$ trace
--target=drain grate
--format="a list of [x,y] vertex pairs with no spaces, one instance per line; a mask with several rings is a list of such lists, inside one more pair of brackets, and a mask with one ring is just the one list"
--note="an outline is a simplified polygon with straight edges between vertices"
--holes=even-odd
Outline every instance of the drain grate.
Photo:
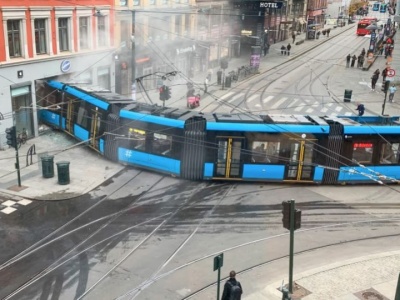
[[358,297],[359,299],[364,300],[389,300],[388,298],[381,294],[377,291],[372,288],[365,290],[355,293],[354,295]]

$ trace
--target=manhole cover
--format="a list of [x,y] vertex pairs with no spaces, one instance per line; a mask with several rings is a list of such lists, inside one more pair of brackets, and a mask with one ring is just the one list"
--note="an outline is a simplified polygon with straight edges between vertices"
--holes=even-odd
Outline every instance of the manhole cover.
[[359,292],[353,295],[357,296],[359,299],[364,300],[390,300],[384,296],[377,291],[372,288]]

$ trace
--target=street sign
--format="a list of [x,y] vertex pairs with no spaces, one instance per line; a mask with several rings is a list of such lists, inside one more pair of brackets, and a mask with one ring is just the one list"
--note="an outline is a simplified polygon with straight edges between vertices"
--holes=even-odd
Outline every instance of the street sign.
[[392,77],[396,75],[394,74],[396,74],[394,69],[388,69],[387,72],[387,77]]

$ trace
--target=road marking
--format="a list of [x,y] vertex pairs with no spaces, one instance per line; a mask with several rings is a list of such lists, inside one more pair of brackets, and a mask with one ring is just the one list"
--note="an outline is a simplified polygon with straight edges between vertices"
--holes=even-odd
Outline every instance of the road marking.
[[349,116],[354,115],[350,112],[346,112],[345,115],[347,116]]
[[220,100],[223,100],[229,97],[235,93],[233,92],[228,92],[228,93],[220,97]]
[[334,103],[331,103],[327,104],[327,106],[331,107],[333,104]]
[[294,111],[298,112],[302,110],[304,106],[301,105],[301,106],[296,107],[294,110]]
[[257,95],[253,95],[249,97],[246,101],[248,103],[259,97],[259,95],[255,94]]
[[271,106],[270,109],[274,109],[279,107],[284,102],[289,98],[286,97],[284,97],[280,99]]
[[317,101],[316,100],[312,106],[319,106],[320,104],[321,103]]
[[340,112],[343,108],[344,107],[339,106],[334,109],[338,112]]
[[310,113],[314,111],[314,109],[310,108],[306,110],[306,113]]
[[239,98],[243,96],[243,94],[241,93],[239,94],[234,96],[229,100],[228,101],[229,103],[233,102]]
[[274,96],[268,96],[267,98],[263,99],[263,102],[264,104],[268,102],[274,98]]
[[320,111],[324,113],[328,111],[328,109],[326,108],[322,108]]

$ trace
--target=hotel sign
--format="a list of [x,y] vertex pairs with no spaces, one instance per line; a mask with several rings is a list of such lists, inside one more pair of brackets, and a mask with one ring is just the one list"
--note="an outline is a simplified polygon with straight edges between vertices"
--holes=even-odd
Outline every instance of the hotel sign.
[[283,2],[260,2],[260,8],[274,8],[278,9],[282,8],[283,4]]

